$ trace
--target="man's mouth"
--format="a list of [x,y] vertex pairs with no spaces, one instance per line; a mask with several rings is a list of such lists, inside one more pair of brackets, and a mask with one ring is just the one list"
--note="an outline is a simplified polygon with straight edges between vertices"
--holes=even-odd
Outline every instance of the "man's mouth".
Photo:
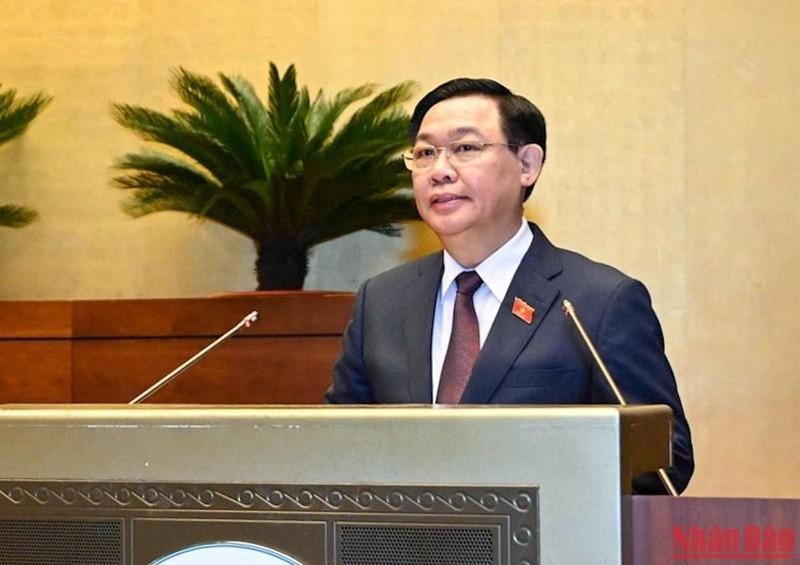
[[466,200],[466,197],[453,194],[445,193],[446,194],[441,194],[431,197],[431,205],[441,204],[445,204],[456,201],[461,200]]

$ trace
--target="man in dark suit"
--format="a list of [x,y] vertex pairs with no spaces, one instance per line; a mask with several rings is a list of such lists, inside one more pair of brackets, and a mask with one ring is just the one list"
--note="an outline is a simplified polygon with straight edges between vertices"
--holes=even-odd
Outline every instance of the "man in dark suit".
[[[615,398],[579,336],[561,310],[561,300],[570,299],[627,401],[633,404],[668,404],[673,410],[673,466],[667,471],[679,492],[686,488],[694,466],[690,433],[664,346],[661,329],[645,286],[615,269],[552,245],[538,226],[523,220],[523,205],[540,174],[546,151],[545,118],[531,102],[489,79],[454,79],[429,92],[416,106],[409,128],[413,148],[403,156],[411,172],[417,206],[423,220],[438,235],[444,250],[374,277],[361,286],[326,400],[332,403],[423,403],[564,404],[615,403]],[[655,474],[636,478],[633,490],[642,493],[665,492]]]

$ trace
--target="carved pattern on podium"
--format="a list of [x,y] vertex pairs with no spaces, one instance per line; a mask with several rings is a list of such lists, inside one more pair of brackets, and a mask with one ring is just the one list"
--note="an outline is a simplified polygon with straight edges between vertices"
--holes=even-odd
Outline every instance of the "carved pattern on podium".
[[[0,481],[0,507],[33,507],[55,509],[73,508],[78,509],[100,508],[134,510],[187,510],[281,512],[309,512],[427,514],[495,514],[508,516],[512,544],[525,553],[538,547],[538,488],[530,486],[510,487],[469,487],[429,485],[393,486],[232,484],[93,482]],[[531,565],[524,558],[518,565]]]

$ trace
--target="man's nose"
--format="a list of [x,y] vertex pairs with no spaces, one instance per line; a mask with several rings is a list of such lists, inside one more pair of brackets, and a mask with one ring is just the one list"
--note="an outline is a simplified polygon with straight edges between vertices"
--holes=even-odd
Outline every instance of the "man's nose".
[[437,154],[434,162],[431,166],[431,181],[436,184],[441,183],[453,182],[457,176],[457,170],[452,166],[451,159],[446,148],[440,148]]

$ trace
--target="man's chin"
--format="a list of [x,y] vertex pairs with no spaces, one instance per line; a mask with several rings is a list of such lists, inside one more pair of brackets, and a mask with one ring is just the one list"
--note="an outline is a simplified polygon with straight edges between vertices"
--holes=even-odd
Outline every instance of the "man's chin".
[[444,246],[447,242],[457,240],[465,235],[469,230],[470,225],[463,222],[454,222],[439,222],[438,224],[434,225],[429,224],[429,226],[439,238]]

